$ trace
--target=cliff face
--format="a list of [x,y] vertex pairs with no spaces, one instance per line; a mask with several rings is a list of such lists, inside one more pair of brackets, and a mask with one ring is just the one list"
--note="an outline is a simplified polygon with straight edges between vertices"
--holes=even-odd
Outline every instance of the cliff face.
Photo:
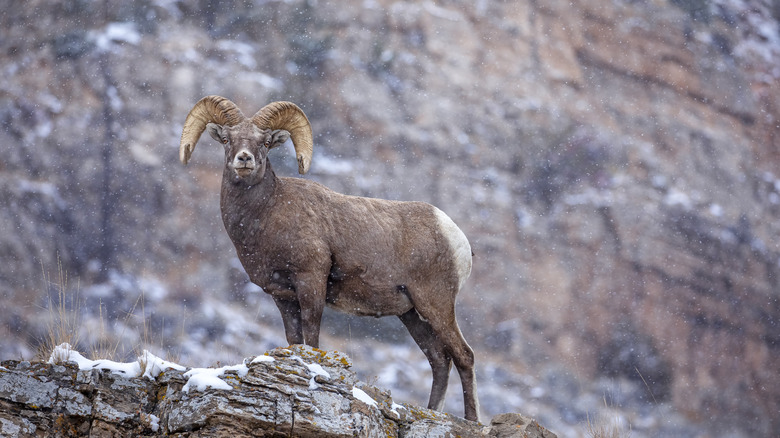
[[81,437],[158,436],[203,437],[382,437],[478,436],[552,438],[556,436],[532,420],[517,414],[499,415],[487,426],[414,406],[394,404],[388,393],[356,381],[349,358],[337,352],[327,352],[306,347],[294,346],[287,349],[280,348],[261,356],[245,360],[243,365],[212,369],[191,369],[186,372],[174,364],[167,364],[147,353],[135,364],[120,364],[107,361],[97,361],[87,364],[64,361],[58,364],[5,361],[0,369],[0,432],[4,437],[67,436]]
[[[172,321],[182,303],[196,307],[211,295],[242,299],[244,278],[238,275],[217,211],[221,153],[205,139],[186,171],[177,162],[178,129],[189,108],[204,94],[224,94],[249,113],[275,98],[299,102],[313,122],[316,147],[311,177],[348,194],[433,202],[453,217],[470,238],[475,253],[473,277],[460,297],[459,316],[474,349],[532,370],[561,365],[585,381],[602,376],[632,379],[648,389],[645,402],[670,403],[692,421],[760,437],[780,428],[779,336],[780,220],[780,42],[778,1],[663,1],[397,2],[377,0],[349,2],[205,2],[201,5],[163,2],[50,4],[44,1],[21,3],[3,13],[2,63],[6,78],[0,86],[0,152],[0,199],[9,207],[0,211],[4,231],[0,238],[0,291],[14,314],[0,330],[6,340],[36,331],[36,316],[25,300],[37,290],[41,270],[61,264],[84,284],[106,284],[117,271],[139,279],[154,278],[160,289],[156,310]],[[109,320],[131,305],[135,297],[118,289],[85,297],[93,310],[106,295],[112,297]],[[293,174],[293,158],[278,151],[271,159],[280,173]],[[10,341],[0,351],[17,354]],[[209,335],[220,331],[202,323]]]

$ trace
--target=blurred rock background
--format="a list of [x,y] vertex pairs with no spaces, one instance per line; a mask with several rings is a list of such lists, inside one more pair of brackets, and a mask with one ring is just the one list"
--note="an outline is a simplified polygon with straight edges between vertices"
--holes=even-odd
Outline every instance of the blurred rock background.
[[[190,107],[205,94],[223,94],[250,114],[271,100],[294,100],[313,123],[316,151],[309,177],[346,194],[432,202],[449,214],[470,238],[475,254],[473,275],[459,299],[459,323],[479,357],[480,395],[486,416],[515,410],[534,417],[561,436],[577,436],[595,412],[614,416],[637,436],[774,436],[780,429],[780,279],[780,0],[427,1],[352,0],[214,1],[13,0],[0,13],[0,297],[0,356],[31,359],[64,289],[67,306],[79,316],[80,342],[120,356],[147,343],[193,367],[229,362],[284,344],[281,321],[272,302],[246,280],[221,223],[218,206],[222,151],[206,136],[186,169],[178,161],[179,130]],[[426,404],[430,372],[422,354],[395,319],[352,318],[328,312],[322,345],[350,353],[361,377],[391,389],[396,400]],[[278,174],[295,176],[293,153],[278,150],[270,157]],[[459,382],[454,374],[446,410],[462,415]]]

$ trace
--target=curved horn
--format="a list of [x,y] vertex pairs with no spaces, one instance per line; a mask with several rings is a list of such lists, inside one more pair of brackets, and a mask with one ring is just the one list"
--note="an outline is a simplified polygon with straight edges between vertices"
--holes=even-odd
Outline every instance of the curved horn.
[[265,106],[256,113],[252,118],[253,123],[261,129],[283,129],[289,132],[293,142],[296,152],[299,173],[304,174],[308,172],[311,162],[313,151],[313,137],[310,122],[302,110],[292,102],[279,101],[270,103]]
[[246,118],[238,107],[231,101],[223,97],[214,95],[204,97],[194,105],[189,113],[185,121],[183,128],[180,145],[180,159],[183,164],[187,164],[201,135],[205,129],[208,123],[214,123],[231,126],[239,123]]

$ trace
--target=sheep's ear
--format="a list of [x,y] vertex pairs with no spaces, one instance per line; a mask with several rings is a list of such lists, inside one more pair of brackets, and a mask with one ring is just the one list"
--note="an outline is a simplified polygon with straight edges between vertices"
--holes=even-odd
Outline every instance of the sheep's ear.
[[221,125],[214,123],[209,123],[205,126],[208,132],[213,139],[222,144],[222,131],[223,127]]
[[271,132],[271,143],[269,147],[269,150],[282,145],[290,138],[290,133],[287,131],[282,129],[278,129]]

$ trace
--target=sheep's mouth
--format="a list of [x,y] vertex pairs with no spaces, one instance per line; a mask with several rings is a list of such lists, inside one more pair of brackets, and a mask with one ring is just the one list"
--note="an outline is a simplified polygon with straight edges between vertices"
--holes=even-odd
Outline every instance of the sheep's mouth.
[[251,164],[247,163],[241,165],[233,167],[233,171],[237,173],[235,174],[242,177],[248,176],[255,170],[255,166]]
[[239,176],[241,177],[245,177],[251,174],[254,169],[254,167],[246,166],[242,167],[238,167],[234,168],[235,173]]

